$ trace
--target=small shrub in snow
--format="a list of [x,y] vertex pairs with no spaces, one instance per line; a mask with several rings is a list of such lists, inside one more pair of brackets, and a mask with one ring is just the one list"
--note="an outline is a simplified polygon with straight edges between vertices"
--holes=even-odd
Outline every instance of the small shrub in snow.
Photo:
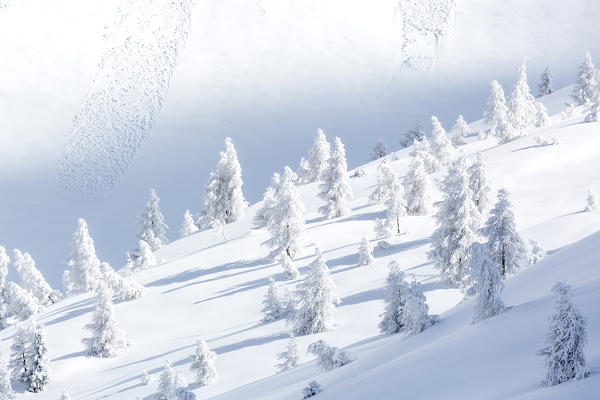
[[330,346],[322,340],[318,340],[317,342],[311,343],[308,347],[307,352],[317,357],[317,363],[323,370],[331,370],[347,364],[353,361],[353,358],[350,353],[333,346]]
[[269,278],[269,285],[267,293],[263,302],[263,307],[262,312],[264,316],[262,321],[269,322],[274,321],[282,318],[286,316],[287,312],[287,307],[288,303],[285,297],[280,291],[275,282],[273,278]]
[[215,382],[217,378],[217,372],[214,363],[217,356],[214,351],[210,350],[206,342],[198,338],[195,352],[192,357],[191,369],[194,373],[196,383],[201,386],[206,386]]
[[326,138],[324,131],[322,129],[318,129],[317,136],[309,152],[309,160],[308,160],[310,172],[310,182],[318,181],[322,179],[323,174],[327,167],[328,161],[330,157],[330,145]]
[[404,138],[400,142],[401,146],[408,147],[412,145],[416,142],[422,141],[425,137],[425,133],[423,128],[419,121],[416,121],[415,126],[411,128],[406,132]]
[[553,84],[554,76],[552,71],[550,67],[546,67],[540,78],[540,83],[538,86],[538,91],[539,97],[545,96],[554,92]]
[[389,248],[390,247],[390,243],[385,240],[381,240],[377,242],[377,247],[382,250],[385,250]]
[[408,214],[413,215],[425,215],[430,211],[432,202],[432,191],[431,182],[423,161],[418,153],[413,159],[411,163],[407,174],[403,182],[407,209]]
[[401,312],[401,325],[409,334],[418,334],[439,321],[439,317],[436,315],[429,315],[428,311],[429,309],[420,284],[413,281],[411,284],[406,286],[406,290],[402,291],[402,298],[403,308]]
[[387,149],[387,147],[383,140],[383,139],[380,138],[374,147],[372,152],[371,155],[371,159],[372,161],[377,160],[384,157],[388,154]]
[[375,259],[373,256],[373,248],[365,236],[362,236],[361,243],[359,249],[359,265],[364,266],[369,265],[373,263]]
[[538,135],[537,134],[534,138],[534,142],[535,141],[537,146],[539,147],[555,145],[559,144],[559,142],[558,138],[554,137],[551,139],[545,139]]
[[448,138],[445,130],[436,116],[432,116],[431,119],[433,127],[430,146],[431,146],[431,153],[439,162],[442,166],[447,165],[454,152],[454,147],[451,142]]
[[299,349],[294,337],[293,333],[290,332],[289,336],[289,340],[287,344],[286,350],[278,354],[278,358],[282,362],[276,365],[280,372],[282,372],[293,368],[298,365],[299,357]]
[[314,380],[310,382],[309,382],[308,386],[304,388],[303,389],[303,400],[316,396],[319,393],[323,391],[319,383],[315,380]]
[[389,271],[386,280],[384,297],[385,311],[381,315],[382,319],[378,326],[382,333],[391,334],[399,332],[403,328],[402,316],[402,312],[404,308],[404,301],[403,294],[408,290],[408,286],[404,280],[405,274],[401,271],[397,262],[393,261],[388,265]]
[[479,131],[477,134],[478,140],[482,141],[488,138],[488,134],[487,133],[483,131]]
[[570,287],[564,283],[559,282],[551,289],[556,295],[554,310],[546,339],[546,346],[536,353],[545,358],[546,373],[542,382],[543,386],[551,386],[563,383],[573,379],[583,379],[591,374],[585,364],[584,346],[586,342],[586,321],[573,302],[570,293]]
[[151,382],[152,384],[153,379],[152,375],[148,374],[147,370],[144,369],[142,373],[141,381],[143,385],[149,385]]
[[311,181],[311,174],[309,161],[302,157],[300,161],[299,166],[296,171],[297,179],[296,183],[299,185],[303,184],[308,183]]
[[543,104],[539,102],[535,102],[536,111],[535,124],[536,127],[543,127],[547,126],[551,124],[551,120],[547,112],[546,108]]
[[518,70],[517,78],[512,89],[510,98],[507,104],[508,106],[508,120],[511,126],[515,128],[518,132],[535,125],[536,115],[535,99],[531,94],[527,81],[526,68],[526,61],[524,59]]
[[593,101],[594,95],[600,80],[599,76],[600,72],[596,69],[591,56],[587,51],[584,62],[580,66],[576,82],[573,89],[572,98],[580,105],[588,105]]
[[535,241],[530,239],[526,242],[528,257],[528,264],[531,265],[535,264],[544,259],[546,255],[546,251]]
[[466,144],[465,137],[469,134],[469,129],[468,125],[464,119],[463,115],[459,115],[454,126],[451,131],[452,142],[456,145],[462,145]]
[[154,255],[151,247],[148,243],[141,239],[138,243],[138,248],[136,252],[135,263],[135,269],[140,270],[145,269],[157,264],[157,261]]
[[321,176],[322,183],[319,186],[320,191],[318,196],[327,203],[319,208],[319,213],[330,219],[346,215],[350,212],[347,202],[353,197],[348,174],[346,156],[345,150],[340,138],[336,137],[334,141],[334,148],[328,161],[327,167]]
[[562,113],[561,112],[561,116],[563,120],[572,118],[575,114],[575,110],[573,105],[569,103],[565,103],[565,107]]
[[89,234],[86,222],[81,217],[78,221],[78,230],[73,234],[72,253],[67,263],[71,270],[66,270],[63,276],[63,283],[66,294],[75,294],[88,292],[94,290],[100,281],[101,277],[100,266],[100,260],[97,258],[93,241]]
[[351,177],[354,178],[362,177],[366,175],[366,172],[361,168],[356,168],[354,172]]
[[474,317],[473,322],[477,322],[496,315],[503,311],[505,308],[500,295],[504,287],[501,274],[497,266],[490,257],[487,244],[484,244],[475,242],[470,246],[469,255],[470,278],[473,283],[467,294],[475,297]]
[[181,238],[186,237],[198,231],[198,227],[197,227],[193,218],[188,208],[188,210],[186,210],[184,214],[184,218],[180,231],[180,236]]
[[594,191],[592,189],[588,189],[588,191],[586,201],[586,205],[584,209],[585,212],[595,211],[599,209],[599,205],[598,194]]
[[66,390],[61,391],[60,400],[72,400],[72,399],[68,391]]
[[182,394],[186,395],[187,390],[185,390],[186,383],[182,376],[174,369],[169,361],[165,361],[165,366],[159,380],[156,396],[156,400],[183,400]]
[[284,271],[283,275],[285,280],[293,280],[298,278],[299,274],[299,272],[292,260],[287,254],[288,253],[284,253],[283,255],[282,253],[281,259],[282,267]]
[[164,221],[164,218],[160,210],[159,204],[160,200],[157,195],[155,189],[150,189],[150,197],[147,203],[146,202],[144,213],[140,216],[140,220],[142,228],[138,238],[145,241],[151,245],[153,251],[158,250],[163,245],[167,243],[166,232],[168,228]]

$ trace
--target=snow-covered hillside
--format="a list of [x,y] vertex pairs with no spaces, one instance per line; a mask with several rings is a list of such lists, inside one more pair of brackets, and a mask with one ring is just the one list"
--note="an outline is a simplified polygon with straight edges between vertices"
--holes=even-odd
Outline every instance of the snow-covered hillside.
[[[115,358],[101,359],[86,356],[81,339],[90,333],[81,328],[90,321],[94,298],[89,294],[67,298],[51,306],[38,317],[46,327],[53,370],[52,384],[40,394],[19,393],[17,398],[57,399],[62,389],[68,389],[74,399],[151,399],[165,360],[170,360],[189,382],[194,382],[190,366],[196,338],[203,338],[217,354],[218,382],[208,387],[189,386],[199,398],[244,399],[300,399],[307,383],[315,378],[324,389],[317,399],[411,398],[444,399],[568,398],[593,399],[600,390],[600,314],[596,307],[600,294],[600,278],[597,261],[600,256],[600,212],[582,212],[588,187],[599,191],[600,123],[583,123],[583,115],[563,120],[560,114],[571,88],[566,88],[543,98],[552,118],[551,127],[530,129],[527,135],[502,146],[492,138],[479,141],[474,134],[462,148],[469,159],[480,151],[489,167],[489,175],[493,189],[507,188],[511,194],[518,229],[524,237],[538,241],[548,252],[547,259],[508,279],[503,297],[508,309],[498,316],[473,325],[473,301],[463,301],[461,290],[443,285],[427,256],[435,221],[430,215],[403,217],[408,233],[390,239],[391,246],[385,250],[375,249],[376,262],[368,266],[358,266],[358,247],[363,234],[373,240],[373,220],[383,216],[383,205],[369,205],[368,198],[376,183],[377,162],[362,166],[367,175],[350,179],[353,192],[350,215],[329,221],[318,215],[317,184],[309,184],[298,187],[306,209],[306,244],[295,261],[301,272],[299,280],[283,282],[281,265],[265,260],[268,250],[260,244],[269,237],[264,230],[252,230],[252,218],[260,204],[252,205],[243,220],[225,226],[226,243],[212,231],[202,231],[167,245],[155,253],[161,264],[134,275],[135,279],[146,286],[148,292],[140,299],[115,305],[117,320],[133,344],[131,350]],[[334,330],[296,338],[303,356],[300,367],[276,375],[277,354],[285,349],[289,331],[284,320],[268,323],[262,322],[261,306],[271,276],[292,290],[305,276],[316,245],[322,250],[341,299]],[[543,360],[534,353],[542,347],[554,299],[549,290],[558,279],[572,285],[574,301],[588,320],[587,362],[593,374],[589,378],[549,388],[537,387],[543,376]],[[383,291],[388,262],[396,260],[409,278],[422,282],[431,313],[440,315],[442,321],[416,336],[380,334],[377,326],[383,309]],[[346,366],[324,373],[305,352],[308,345],[318,339],[350,351],[357,359]],[[406,149],[390,155],[390,165],[401,177],[406,174],[410,158]],[[15,328],[0,331],[2,353],[7,356]],[[533,136],[559,139],[559,145],[537,147]],[[149,386],[141,383],[144,368],[156,378]],[[437,186],[445,174],[444,170],[432,175]],[[481,120],[470,125],[475,130],[482,128]]]

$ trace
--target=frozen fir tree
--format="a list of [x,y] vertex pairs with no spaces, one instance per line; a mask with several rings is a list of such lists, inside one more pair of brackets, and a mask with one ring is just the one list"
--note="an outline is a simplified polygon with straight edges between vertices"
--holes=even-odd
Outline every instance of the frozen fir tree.
[[317,365],[321,367],[324,370],[331,370],[347,364],[353,361],[353,357],[349,352],[341,350],[337,347],[331,346],[322,340],[318,340],[308,346],[307,352],[317,357]]
[[308,159],[310,174],[310,182],[320,181],[327,167],[328,161],[330,157],[330,145],[326,138],[324,131],[319,128],[313,145],[309,151],[309,159]]
[[166,235],[166,231],[168,227],[165,223],[164,218],[160,210],[159,204],[160,200],[156,193],[155,189],[150,189],[149,199],[146,204],[144,211],[140,216],[141,230],[138,238],[147,242],[152,248],[155,251],[168,242]]
[[294,183],[296,176],[294,172],[286,165],[284,173],[281,179],[280,185],[267,227],[270,234],[270,239],[262,243],[271,248],[269,257],[274,260],[278,259],[283,254],[287,254],[292,260],[301,248],[304,231],[304,207],[302,203],[297,189]]
[[498,139],[498,144],[504,144],[516,139],[520,135],[519,131],[515,129],[509,120],[508,115],[507,114],[498,116],[498,117],[493,128],[494,132],[493,133]]
[[215,168],[211,173],[208,181],[205,187],[204,207],[206,212],[206,216],[209,221],[214,219],[222,223],[226,224],[238,221],[244,214],[248,205],[242,192],[242,170],[233,143],[228,136],[225,140],[225,150],[220,152],[220,159]]
[[136,299],[142,296],[145,290],[143,286],[139,284],[130,277],[124,277],[120,275],[107,263],[103,261],[101,268],[104,283],[113,290],[114,293],[120,301],[128,301]]
[[443,199],[435,217],[437,226],[432,236],[432,248],[429,253],[429,258],[434,262],[434,266],[439,270],[443,279],[450,284],[463,285],[468,276],[467,259],[467,248],[474,241],[481,223],[481,217],[473,198],[473,193],[469,185],[469,176],[465,157],[461,156],[453,162],[442,184]]
[[262,321],[269,322],[274,321],[285,317],[287,312],[287,300],[277,286],[273,278],[269,278],[269,286],[265,297],[262,303],[263,307],[262,312],[264,316]]
[[299,185],[303,184],[308,183],[311,181],[311,175],[310,164],[308,160],[307,160],[303,157],[301,157],[301,159],[299,163],[299,165],[296,171],[297,179],[297,184]]
[[524,59],[518,70],[517,78],[513,86],[508,104],[508,120],[511,126],[519,131],[534,126],[536,113],[535,100],[531,93],[527,82],[526,67],[526,62]]
[[[585,122],[600,122],[600,84],[599,82],[590,102],[586,106],[587,109],[586,112]],[[600,73],[598,73],[599,78],[600,80]]]
[[490,125],[490,134],[493,136],[497,136],[497,128],[501,119],[506,121],[508,113],[508,107],[506,103],[505,95],[501,85],[495,80],[491,80],[490,85],[491,87],[486,109],[484,112],[484,121]]
[[1,353],[0,354],[0,399],[11,400],[15,398],[15,394],[12,388],[11,383],[11,376],[6,364]]
[[502,312],[505,308],[501,298],[501,293],[504,287],[501,274],[497,266],[490,257],[488,244],[475,242],[470,246],[469,253],[469,264],[470,278],[473,283],[468,292],[469,295],[474,296],[475,300],[473,322],[477,322],[494,316]]
[[75,294],[88,292],[96,289],[101,277],[100,266],[100,262],[96,255],[93,239],[89,235],[87,224],[82,218],[79,218],[77,231],[73,234],[72,249],[72,253],[67,263],[71,270],[66,270],[63,276],[63,286],[67,294]]
[[404,232],[404,230],[401,225],[401,218],[407,214],[407,206],[404,189],[395,172],[391,171],[388,183],[388,190],[384,204],[386,208],[386,226],[389,232],[393,234],[399,235]]
[[483,234],[487,237],[490,257],[499,270],[503,278],[518,271],[521,268],[526,265],[528,257],[527,250],[524,242],[516,230],[512,205],[509,199],[509,192],[505,189],[499,189],[497,202],[491,211],[483,229]]
[[293,280],[298,278],[299,272],[292,260],[287,253],[283,253],[280,258],[280,261],[282,265],[283,271],[283,275],[284,279],[289,280]]
[[4,247],[0,245],[0,330],[6,328],[8,325],[9,309],[9,305],[10,299],[8,295],[7,284],[8,266],[10,262],[10,257],[8,256]]
[[60,400],[72,400],[72,399],[68,391],[66,390],[61,391]]
[[376,239],[382,239],[389,238],[391,235],[389,228],[386,223],[386,219],[382,219],[376,218],[374,222],[374,231]]
[[20,279],[21,287],[29,292],[32,296],[36,297],[42,306],[46,306],[55,303],[60,297],[60,293],[52,289],[46,281],[40,271],[36,268],[35,263],[29,253],[22,254],[20,250],[16,249],[13,252],[13,262]]
[[587,51],[584,62],[580,65],[578,74],[572,94],[572,98],[576,101],[578,105],[588,105],[593,101],[595,93],[600,83],[600,73],[596,68],[589,52]]
[[404,280],[405,274],[401,271],[398,263],[392,260],[388,267],[389,271],[385,283],[384,299],[385,309],[383,314],[381,314],[382,319],[378,326],[381,332],[387,334],[392,334],[397,333],[403,328],[402,313],[404,309],[404,293],[408,290],[408,286]]
[[48,347],[45,330],[43,326],[35,326],[31,338],[31,342],[28,353],[29,363],[28,361],[29,376],[27,381],[28,385],[28,391],[36,393],[44,390],[50,382],[51,366],[48,351]]
[[588,189],[588,191],[586,201],[586,205],[584,209],[585,212],[596,211],[600,208],[599,207],[598,194],[594,191],[592,189]]
[[326,261],[319,249],[316,249],[315,259],[310,266],[310,271],[307,277],[299,286],[297,296],[300,304],[298,310],[292,314],[293,332],[298,335],[302,335],[322,332],[332,328],[336,306],[341,302],[335,293],[336,288],[327,266]]
[[178,372],[172,367],[171,363],[167,360],[164,367],[163,371],[160,376],[156,396],[156,400],[179,400],[178,395],[179,389],[185,385],[184,381],[185,382]]
[[138,247],[136,251],[135,264],[135,269],[138,270],[149,268],[157,263],[156,259],[149,244],[143,240],[139,240]]
[[183,222],[180,231],[180,237],[183,238],[188,236],[198,231],[198,227],[196,225],[193,217],[189,210],[190,209],[187,209],[184,214]]
[[546,67],[540,78],[540,83],[538,86],[538,91],[539,97],[545,96],[550,94],[554,92],[553,83],[554,85],[554,76],[552,71],[550,67]]
[[7,286],[7,293],[9,298],[8,311],[10,315],[13,315],[22,320],[25,320],[39,313],[43,307],[40,304],[38,299],[29,292],[13,282],[9,282]]
[[334,141],[334,148],[325,170],[321,176],[322,183],[318,186],[320,190],[319,197],[325,201],[325,205],[319,207],[319,213],[330,219],[340,217],[348,214],[350,210],[348,206],[348,202],[352,197],[352,192],[347,168],[346,155],[345,150],[340,138],[336,137]]
[[384,157],[388,154],[387,147],[383,140],[383,139],[380,138],[375,145],[371,154],[371,160],[374,161]]
[[528,258],[527,264],[532,265],[538,263],[546,257],[546,251],[540,246],[538,242],[530,239],[526,243]]
[[259,229],[267,227],[267,226],[272,215],[272,211],[275,207],[276,203],[277,192],[280,186],[281,178],[279,173],[274,173],[271,179],[270,185],[268,186],[263,195],[263,200],[262,204],[255,214],[253,218],[254,228]]
[[91,323],[84,327],[92,332],[92,337],[83,339],[82,341],[86,348],[86,353],[91,356],[102,357],[114,357],[128,347],[125,333],[117,326],[114,305],[112,300],[113,292],[109,287],[104,284],[100,284],[97,290],[95,307]]
[[378,173],[375,188],[369,196],[369,201],[372,203],[379,203],[383,201],[386,197],[388,192],[388,184],[392,171],[388,163],[382,162],[384,163],[379,164],[377,169]]
[[465,137],[469,134],[469,129],[468,125],[464,119],[463,115],[459,115],[454,126],[451,131],[452,142],[456,145],[462,145],[466,144]]
[[289,339],[285,350],[278,354],[278,359],[282,361],[278,364],[276,366],[280,372],[282,372],[294,368],[298,365],[299,359],[299,349],[294,336],[290,331],[289,335]]
[[551,120],[547,112],[546,108],[543,104],[539,102],[535,102],[536,113],[535,120],[535,126],[538,127],[543,127],[547,126],[551,124]]
[[439,321],[439,317],[436,315],[429,315],[429,308],[426,302],[426,298],[423,293],[421,285],[414,281],[412,283],[406,286],[402,294],[401,317],[401,326],[410,334],[418,334]]
[[469,186],[473,194],[473,200],[481,215],[485,215],[489,209],[491,198],[490,200],[491,189],[489,185],[489,181],[487,175],[487,166],[484,161],[481,153],[478,153],[476,159],[468,168],[469,180]]
[[373,256],[373,248],[370,244],[366,237],[363,234],[359,248],[359,265],[364,266],[369,265],[373,263],[375,259]]
[[443,166],[447,164],[452,156],[454,151],[454,148],[451,142],[448,138],[445,130],[440,122],[436,116],[432,116],[431,119],[433,127],[430,146],[431,146],[431,153],[439,162]]
[[441,167],[440,163],[434,155],[432,154],[431,145],[428,139],[425,137],[419,142],[415,142],[412,150],[409,155],[416,158],[417,157],[422,159],[426,172],[430,174],[438,171]]
[[425,164],[420,156],[416,155],[412,160],[403,182],[405,194],[407,210],[408,214],[413,215],[424,215],[430,212],[432,204],[432,184],[425,168]]
[[30,352],[35,330],[35,322],[33,318],[25,321],[19,324],[14,335],[12,343],[10,347],[11,351],[9,363],[9,367],[12,378],[21,382],[28,383],[32,372]]
[[214,364],[217,356],[214,351],[210,350],[206,342],[201,339],[197,339],[196,348],[192,358],[191,369],[195,375],[195,382],[201,386],[206,386],[215,382],[217,378],[217,372]]
[[419,121],[416,121],[415,126],[411,128],[405,133],[404,138],[400,142],[401,146],[408,147],[412,145],[416,142],[422,141],[425,137],[425,132],[422,126]]
[[311,398],[315,396],[319,393],[323,391],[323,390],[321,386],[316,380],[312,380],[308,385],[307,387],[303,388],[302,395],[303,393],[303,398],[301,399],[305,400]]
[[590,371],[586,366],[584,351],[584,347],[586,343],[586,322],[571,298],[569,286],[562,282],[558,282],[552,289],[556,296],[554,306],[554,310],[546,339],[546,346],[537,353],[544,357],[546,370],[542,385],[551,386],[563,383],[573,379],[582,379],[590,375]]

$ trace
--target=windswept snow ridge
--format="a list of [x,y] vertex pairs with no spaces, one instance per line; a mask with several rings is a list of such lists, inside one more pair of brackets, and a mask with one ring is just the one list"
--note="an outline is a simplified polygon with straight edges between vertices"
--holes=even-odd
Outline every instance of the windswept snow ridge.
[[144,141],[150,133],[167,94],[170,80],[177,62],[177,56],[185,41],[190,28],[191,15],[195,0],[127,0],[120,9],[112,31],[106,36],[106,47],[91,82],[90,88],[78,115],[74,119],[72,133],[65,152],[57,165],[57,175],[60,186],[69,191],[91,194],[108,189],[116,183],[125,172],[143,145]]

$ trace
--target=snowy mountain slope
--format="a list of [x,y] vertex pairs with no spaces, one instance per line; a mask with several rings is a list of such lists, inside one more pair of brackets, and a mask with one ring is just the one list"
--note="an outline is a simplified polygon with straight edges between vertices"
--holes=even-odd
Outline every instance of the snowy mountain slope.
[[[144,368],[156,377],[167,358],[192,382],[189,366],[196,336],[205,339],[218,356],[216,365],[220,376],[215,385],[203,388],[190,385],[198,397],[300,399],[301,388],[315,378],[325,387],[321,398],[363,398],[367,395],[382,398],[395,398],[398,387],[415,398],[539,398],[573,396],[590,399],[599,389],[597,373],[600,363],[600,316],[595,308],[600,291],[596,260],[600,254],[598,230],[600,213],[582,213],[587,186],[600,190],[600,174],[595,167],[600,154],[597,123],[581,124],[582,116],[563,121],[555,114],[552,127],[532,130],[529,135],[499,147],[492,139],[477,142],[474,136],[463,149],[468,156],[482,150],[494,189],[505,187],[511,191],[518,227],[526,237],[539,241],[552,254],[544,262],[508,280],[504,302],[512,308],[499,316],[472,326],[472,303],[461,303],[461,291],[442,285],[426,256],[434,223],[430,216],[404,218],[409,233],[392,239],[389,250],[375,250],[376,262],[369,267],[357,267],[358,244],[363,233],[372,239],[373,219],[383,215],[383,205],[369,205],[367,199],[375,184],[376,163],[365,164],[366,177],[350,179],[354,193],[351,216],[327,221],[315,213],[320,204],[315,183],[299,187],[307,210],[306,244],[296,263],[304,277],[317,244],[327,259],[341,301],[333,331],[297,338],[302,353],[311,342],[321,339],[355,353],[358,360],[340,369],[322,374],[307,355],[303,365],[287,373],[275,375],[276,356],[288,342],[286,322],[261,323],[261,303],[271,276],[281,281],[281,266],[263,260],[268,250],[260,245],[268,237],[264,230],[250,230],[255,204],[242,221],[225,226],[226,244],[210,230],[168,244],[156,253],[162,264],[134,276],[149,289],[142,299],[116,305],[117,320],[134,345],[130,351],[112,360],[85,357],[80,339],[89,334],[81,328],[90,321],[93,299],[88,295],[75,296],[55,304],[39,317],[46,326],[54,372],[52,385],[43,394],[18,394],[18,398],[56,399],[62,389],[69,389],[74,399],[150,399],[156,388],[156,380],[147,387],[139,382]],[[593,375],[586,380],[551,389],[535,388],[542,375],[542,361],[533,354],[542,346],[552,300],[549,290],[556,279],[566,279],[574,288],[575,300],[590,323],[586,353]],[[377,326],[382,308],[383,283],[390,260],[397,260],[404,271],[424,284],[430,311],[441,315],[442,322],[416,337],[380,336]],[[396,152],[390,165],[403,177],[409,164],[408,150]],[[560,145],[533,148],[533,134],[549,138],[558,136]],[[15,328],[0,331],[2,353],[6,356]],[[568,88],[544,100],[559,104],[567,100]],[[443,177],[443,171],[433,176],[437,181]],[[296,282],[285,283],[291,290]]]

